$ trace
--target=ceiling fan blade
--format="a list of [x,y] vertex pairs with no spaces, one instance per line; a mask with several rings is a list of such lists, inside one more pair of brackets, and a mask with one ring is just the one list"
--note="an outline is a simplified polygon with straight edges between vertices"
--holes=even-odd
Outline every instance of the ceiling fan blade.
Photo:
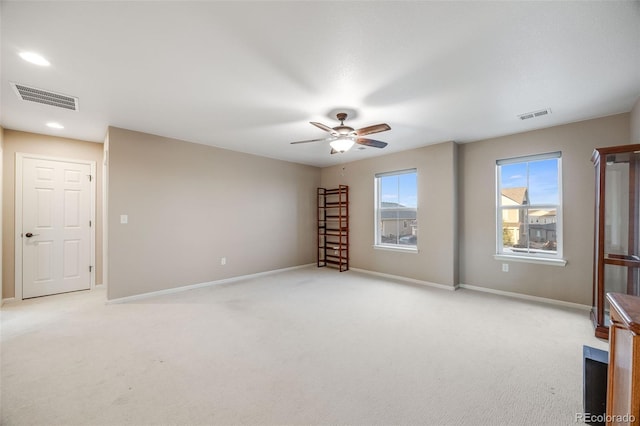
[[366,127],[356,130],[356,134],[359,136],[362,136],[370,134],[375,133],[386,131],[391,129],[389,125],[385,123],[381,123],[383,124],[379,124]]
[[330,133],[335,136],[339,135],[337,134],[339,133],[332,128],[321,123],[315,122],[311,122],[309,123],[321,129]]
[[389,145],[385,142],[380,141],[366,138],[357,138],[356,142],[361,145],[371,146],[369,147],[383,148]]
[[307,140],[291,142],[290,144],[298,144],[314,142],[326,141],[330,141],[335,138],[321,138],[323,139],[319,139]]

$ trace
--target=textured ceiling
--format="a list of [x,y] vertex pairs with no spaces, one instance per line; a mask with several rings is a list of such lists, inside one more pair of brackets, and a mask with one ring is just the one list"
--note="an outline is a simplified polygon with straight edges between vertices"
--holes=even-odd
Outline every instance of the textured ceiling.
[[[541,2],[444,2],[396,1],[338,2],[316,1],[286,2],[150,2],[5,2],[1,3],[1,123],[6,128],[101,142],[110,125],[311,165],[324,166],[451,140],[466,142],[629,111],[640,94],[640,1]],[[328,143],[289,145],[291,141],[324,137],[326,133],[307,122],[318,121],[333,127],[339,123],[328,113],[344,106],[357,113],[345,123],[357,128],[386,121],[393,130],[371,136],[389,143],[386,149],[368,148],[330,156]],[[10,81],[78,97],[80,109],[74,112],[18,100]],[[23,50],[39,52],[51,62],[51,67],[38,67],[22,60],[17,54]],[[516,115],[550,107],[553,114],[522,122]],[[59,121],[66,129],[56,131],[45,126],[47,121]]]

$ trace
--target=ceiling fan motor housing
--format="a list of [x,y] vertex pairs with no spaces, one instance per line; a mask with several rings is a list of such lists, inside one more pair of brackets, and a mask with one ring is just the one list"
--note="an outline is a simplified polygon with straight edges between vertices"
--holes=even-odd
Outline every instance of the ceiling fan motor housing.
[[341,136],[356,136],[356,132],[355,131],[352,127],[342,125],[332,128]]

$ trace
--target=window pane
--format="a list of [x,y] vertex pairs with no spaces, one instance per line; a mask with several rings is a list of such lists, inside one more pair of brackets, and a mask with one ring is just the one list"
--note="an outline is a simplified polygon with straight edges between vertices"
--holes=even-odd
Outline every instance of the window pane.
[[409,174],[405,174],[398,176],[398,188],[399,192],[398,199],[399,204],[405,207],[410,207],[417,208],[417,173],[411,173]]
[[502,189],[511,188],[526,188],[527,184],[527,162],[521,163],[507,164],[500,166],[501,172],[501,180],[500,184]]
[[404,171],[396,175],[386,175],[377,177],[378,186],[377,211],[377,244],[394,245],[399,245],[404,247],[417,245],[417,173]]
[[497,231],[498,253],[517,255],[542,255],[561,256],[562,248],[558,246],[561,242],[557,232],[562,229],[558,224],[558,218],[561,214],[560,196],[561,178],[560,173],[561,153],[557,152],[497,161],[498,193],[498,227]]
[[557,209],[528,209],[528,216],[529,247],[532,252],[557,253],[557,239],[556,235],[557,217]]
[[502,241],[504,252],[509,253],[527,251],[528,242],[525,228],[526,210],[518,208],[506,208],[502,210],[502,227]]
[[381,243],[386,244],[417,245],[417,221],[416,217],[417,209],[408,209],[388,208],[380,211],[379,233]]
[[529,199],[531,205],[559,204],[558,177],[558,158],[529,162]]
[[385,176],[380,178],[380,199],[382,208],[392,207],[396,207],[399,203],[399,191],[398,193],[399,177],[397,176]]
[[381,243],[386,244],[399,244],[399,224],[400,220],[396,219],[387,218],[383,218],[381,222],[381,233],[380,231],[381,239]]

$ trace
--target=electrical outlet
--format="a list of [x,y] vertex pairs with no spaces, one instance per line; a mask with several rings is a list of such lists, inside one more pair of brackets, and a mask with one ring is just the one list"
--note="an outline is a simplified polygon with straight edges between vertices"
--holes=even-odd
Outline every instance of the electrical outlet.
[[226,265],[226,257],[222,257],[220,260],[220,264],[222,265]]
[[502,272],[508,272],[509,270],[509,264],[505,263],[503,263],[502,266]]

